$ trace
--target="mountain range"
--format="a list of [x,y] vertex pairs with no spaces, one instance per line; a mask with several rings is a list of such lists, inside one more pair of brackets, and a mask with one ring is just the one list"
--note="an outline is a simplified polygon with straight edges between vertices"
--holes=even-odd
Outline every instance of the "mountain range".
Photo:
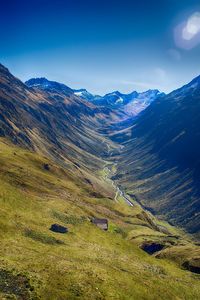
[[[199,282],[200,264],[200,190],[199,186],[200,164],[199,156],[200,134],[200,77],[195,78],[192,82],[167,95],[155,89],[140,93],[123,94],[117,91],[101,96],[91,94],[84,89],[75,90],[63,84],[42,78],[31,79],[24,83],[10,73],[6,67],[0,65],[0,208],[1,212],[0,229],[1,242],[0,295],[2,299],[78,299],[108,299],[198,299],[200,292]],[[94,225],[93,219],[108,222],[108,230],[104,231]],[[65,233],[52,232],[51,228],[65,226]]]
[[157,90],[149,90],[145,92],[139,93],[135,91],[128,94],[124,94],[117,91],[112,92],[105,95],[104,96],[94,95],[85,89],[74,90],[63,84],[58,83],[53,81],[50,81],[45,78],[33,78],[25,82],[26,85],[30,87],[37,87],[44,90],[52,90],[57,88],[63,91],[68,92],[75,95],[80,97],[85,100],[92,103],[97,106],[102,106],[107,108],[116,109],[121,109],[125,112],[127,116],[135,116],[143,110],[148,106],[159,96],[163,96],[164,94]]

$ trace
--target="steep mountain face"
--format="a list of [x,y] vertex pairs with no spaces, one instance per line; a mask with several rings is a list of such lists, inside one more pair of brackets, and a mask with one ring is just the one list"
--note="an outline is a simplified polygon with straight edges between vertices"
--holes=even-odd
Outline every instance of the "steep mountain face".
[[164,93],[162,93],[157,90],[148,90],[148,91],[140,93],[138,93],[137,97],[133,97],[127,104],[124,109],[124,110],[128,115],[132,117],[136,116],[141,112],[147,108],[154,100],[159,97],[164,96]]
[[7,137],[13,142],[48,156],[64,165],[70,170],[74,172],[95,186],[97,180],[93,174],[99,167],[103,163],[102,158],[107,151],[107,146],[105,142],[105,137],[98,133],[98,129],[102,122],[106,122],[106,118],[110,119],[110,114],[100,108],[96,108],[93,104],[87,103],[82,99],[74,95],[73,91],[64,85],[49,81],[45,79],[33,80],[27,84],[33,87],[29,87],[13,76],[9,72],[6,68],[0,65],[0,137]]
[[[65,137],[73,143],[77,144],[81,147],[86,149],[86,145],[81,138],[79,131],[82,130],[82,138],[85,133],[85,139],[88,133],[89,134],[90,123],[93,124],[94,110],[93,104],[88,104],[79,98],[76,98],[69,88],[61,84],[50,82],[42,78],[42,85],[39,84],[37,79],[34,83],[34,88],[29,88],[19,80],[12,76],[7,69],[1,66],[0,70],[1,90],[1,114],[2,130],[1,135],[7,134],[10,129],[9,135],[14,141],[24,143],[34,147],[39,147],[34,136],[38,136],[38,140],[44,139],[47,143],[56,145],[57,149],[62,149],[61,142]],[[26,139],[21,138],[23,131],[26,135]],[[85,120],[87,120],[88,127],[83,125]],[[90,151],[94,153],[94,149],[91,145]]]
[[117,177],[122,186],[126,186],[129,194],[137,198],[137,200],[154,212],[163,216],[174,224],[184,227],[188,231],[199,236],[200,230],[200,191],[199,187],[200,171],[200,76],[187,85],[169,94],[154,101],[132,125],[121,133],[113,136],[113,140],[123,141],[124,147],[119,160],[121,160],[116,177]]

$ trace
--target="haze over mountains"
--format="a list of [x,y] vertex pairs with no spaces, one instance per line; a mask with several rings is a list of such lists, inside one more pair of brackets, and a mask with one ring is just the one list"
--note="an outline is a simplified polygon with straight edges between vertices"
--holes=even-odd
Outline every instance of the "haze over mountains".
[[[4,297],[6,293],[20,296],[24,299],[33,299],[37,293],[45,300],[53,295],[54,299],[79,299],[88,299],[92,293],[95,299],[150,299],[180,299],[198,299],[199,291],[199,279],[183,269],[200,274],[199,240],[200,236],[200,161],[199,157],[200,145],[200,77],[183,87],[166,95],[155,89],[141,93],[133,92],[127,95],[116,91],[103,96],[92,95],[84,89],[75,90],[63,84],[42,78],[31,79],[24,84],[10,73],[6,67],[0,64],[0,181],[2,188],[0,192],[1,208],[3,215],[0,224],[2,231],[2,252],[6,254],[2,263],[3,293]],[[69,233],[63,236],[48,232],[52,223],[58,223],[69,227]],[[109,223],[109,230],[105,233],[89,222],[95,217],[107,219]],[[23,279],[18,283],[13,266]],[[24,284],[26,277],[30,278],[31,288]],[[13,290],[13,282],[21,287],[19,291]],[[27,276],[23,274],[24,270],[29,270]],[[155,255],[150,258],[145,252]],[[149,288],[154,292],[149,297]],[[125,290],[128,298],[123,298]],[[192,284],[195,288],[190,290]]]

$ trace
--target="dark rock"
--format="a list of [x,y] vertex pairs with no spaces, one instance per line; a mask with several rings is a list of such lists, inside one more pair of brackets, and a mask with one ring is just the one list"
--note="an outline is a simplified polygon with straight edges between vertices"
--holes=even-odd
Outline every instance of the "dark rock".
[[60,225],[58,224],[52,224],[50,228],[51,231],[59,233],[67,233],[68,232],[68,228]]
[[200,274],[200,258],[194,258],[190,261],[185,261],[182,265],[183,268],[189,270],[191,272],[198,274]]
[[50,169],[50,168],[49,164],[44,164],[43,166],[44,170],[45,170],[49,171]]
[[146,252],[151,255],[162,250],[165,246],[165,245],[159,243],[153,242],[146,242],[142,244],[141,249],[145,251]]

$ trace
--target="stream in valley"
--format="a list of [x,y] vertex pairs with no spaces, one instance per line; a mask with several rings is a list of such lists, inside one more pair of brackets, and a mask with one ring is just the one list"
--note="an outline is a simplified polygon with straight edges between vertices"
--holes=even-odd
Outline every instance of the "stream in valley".
[[117,201],[118,201],[118,197],[120,197],[128,204],[126,205],[133,206],[133,204],[129,199],[129,198],[124,191],[121,190],[115,183],[111,178],[112,171],[111,170],[107,165],[104,169],[104,173],[105,173],[104,179],[108,182],[109,181],[115,190],[115,195],[114,200]]

